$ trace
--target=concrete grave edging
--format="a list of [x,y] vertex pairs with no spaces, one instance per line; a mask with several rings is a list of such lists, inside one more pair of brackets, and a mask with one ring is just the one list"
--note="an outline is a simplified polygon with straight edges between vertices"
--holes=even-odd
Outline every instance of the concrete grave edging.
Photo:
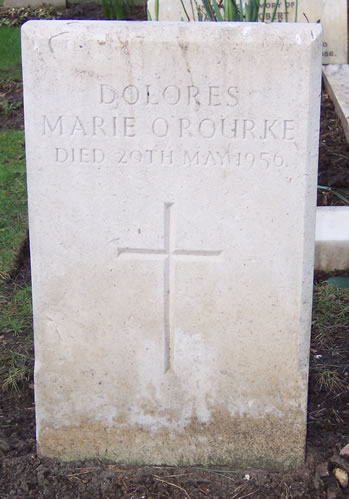
[[315,256],[315,269],[323,271],[345,270],[349,268],[349,206],[321,206],[317,208],[316,217],[316,233]]

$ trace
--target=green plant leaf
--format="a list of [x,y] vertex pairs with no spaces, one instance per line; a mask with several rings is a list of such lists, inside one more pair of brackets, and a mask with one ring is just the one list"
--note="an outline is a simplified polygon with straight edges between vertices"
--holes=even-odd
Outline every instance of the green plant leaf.
[[253,0],[252,7],[252,12],[251,21],[254,22],[258,22],[259,6],[259,0]]
[[182,7],[186,16],[188,22],[189,20],[190,22],[190,18],[188,13],[185,7],[183,0],[180,0],[182,5]]
[[210,0],[202,0],[203,6],[205,10],[209,21],[216,21],[216,19],[214,11],[212,6],[210,2]]
[[251,8],[251,4],[250,3],[246,3],[248,4],[245,4],[245,18],[246,22],[249,22],[250,20],[251,11],[250,13]]
[[328,285],[333,286],[337,288],[342,288],[349,289],[349,277],[347,277],[336,276],[328,279]]
[[347,204],[349,204],[349,199],[347,198],[335,189],[331,188],[332,187],[322,186],[318,185],[317,188],[321,190],[325,190],[331,192],[336,196]]
[[116,19],[118,20],[125,19],[128,17],[133,0],[102,0],[102,6],[104,17],[111,20]]
[[242,0],[240,0],[240,22],[243,22],[243,5]]
[[263,4],[262,17],[262,22],[265,22],[265,20],[266,6],[267,0],[264,0]]
[[259,2],[259,0],[249,0],[249,1],[246,5],[245,9],[245,13],[246,21],[249,22],[258,22]]
[[224,15],[225,21],[233,21],[233,7],[232,0],[225,0],[224,3]]
[[225,20],[224,19],[221,12],[219,7],[217,3],[217,0],[212,0],[213,4],[213,9],[214,7],[215,14],[217,21],[221,22]]
[[298,0],[296,0],[295,13],[295,18],[294,22],[298,22]]
[[275,22],[273,21],[275,20],[278,7],[278,0],[277,2],[276,0],[275,5],[272,15],[271,22]]

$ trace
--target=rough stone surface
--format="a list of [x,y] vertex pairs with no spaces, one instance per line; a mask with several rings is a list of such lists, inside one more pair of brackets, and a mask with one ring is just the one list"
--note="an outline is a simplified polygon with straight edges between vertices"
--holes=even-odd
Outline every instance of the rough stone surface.
[[324,68],[324,76],[325,82],[329,95],[335,106],[337,114],[340,118],[347,141],[349,142],[349,64],[338,65],[329,65]]
[[98,456],[136,463],[218,463],[275,468],[299,466],[304,455],[310,321],[312,292],[321,67],[321,28],[317,25],[253,25],[206,23],[27,22],[22,33],[26,138],[35,330],[35,380],[38,447],[40,454],[68,459]]
[[[299,0],[298,5],[298,11],[296,11],[296,2],[292,1],[288,2],[288,6],[287,13],[283,1],[278,9],[276,20],[278,22],[294,22],[297,18],[297,22],[312,22],[316,23],[320,21],[324,30],[323,53],[323,64],[346,64],[348,61],[347,10],[347,0],[338,0],[335,2],[332,0]],[[164,21],[172,21],[187,20],[180,0],[160,0],[159,20]],[[190,0],[184,0],[184,5],[191,20],[197,20],[197,11],[192,9]],[[265,19],[268,23],[272,17],[274,2],[267,2],[266,15]],[[148,8],[154,20],[154,13],[155,0],[148,0]],[[197,0],[197,5],[202,6],[202,2]],[[260,9],[260,18],[262,15],[262,9]]]

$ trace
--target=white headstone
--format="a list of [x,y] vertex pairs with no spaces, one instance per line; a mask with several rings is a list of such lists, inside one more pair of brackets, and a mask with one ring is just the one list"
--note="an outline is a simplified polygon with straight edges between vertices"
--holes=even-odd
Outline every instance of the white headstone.
[[99,456],[132,463],[222,463],[264,467],[288,467],[300,464],[304,454],[314,238],[321,67],[321,28],[317,25],[246,25],[214,23],[32,22],[23,27],[24,92],[36,354],[35,375],[38,451],[43,455],[69,459]]
[[[287,13],[284,1],[280,1],[276,17],[276,21],[281,22],[294,22],[297,18],[297,22],[307,22],[314,23],[321,22],[324,30],[323,53],[323,64],[346,64],[348,61],[347,4],[347,0],[299,0],[298,5],[298,11],[296,8],[296,0],[287,1]],[[171,21],[188,20],[184,12],[181,0],[160,0],[159,21]],[[192,14],[192,7],[195,3],[188,0],[184,0],[184,5],[191,20],[197,20],[197,9]],[[274,10],[275,2],[267,2],[266,7],[266,22],[270,21]],[[155,0],[148,0],[148,9],[153,19],[155,19],[154,12]],[[262,15],[262,9],[263,1],[261,0],[260,5],[260,18]],[[202,6],[202,0],[196,0],[197,6]]]

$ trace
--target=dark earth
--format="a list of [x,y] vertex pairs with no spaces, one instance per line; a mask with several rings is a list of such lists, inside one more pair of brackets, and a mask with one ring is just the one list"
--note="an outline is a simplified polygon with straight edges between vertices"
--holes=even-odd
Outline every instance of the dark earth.
[[[96,460],[91,461],[67,463],[41,457],[36,454],[35,437],[35,423],[32,376],[23,383],[19,392],[0,392],[0,498],[91,498],[134,498],[228,498],[232,499],[255,498],[323,498],[334,499],[349,497],[349,487],[343,489],[333,474],[336,467],[349,473],[349,459],[338,454],[349,442],[349,404],[348,379],[349,363],[348,328],[338,328],[331,344],[320,340],[317,334],[317,324],[313,322],[313,331],[310,355],[310,368],[307,449],[306,463],[301,469],[290,472],[267,472],[259,470],[231,470],[225,466],[209,467],[128,466]],[[319,157],[319,185],[334,188],[348,197],[344,190],[349,190],[349,147],[331,102],[324,88],[322,99],[321,130]],[[0,8],[0,19],[5,17],[15,24],[20,24],[29,18],[92,19],[102,18],[101,7],[94,4],[83,4],[59,11],[45,6],[44,11],[24,9],[5,11]],[[0,104],[6,99],[13,105],[7,113],[0,114],[0,129],[12,128],[23,129],[22,86],[19,82],[0,82]],[[19,251],[10,279],[5,285],[8,291],[30,283],[29,252],[27,239]],[[318,371],[322,364],[335,367],[341,385],[335,390],[318,382]],[[337,196],[327,191],[319,191],[318,205],[344,204]],[[6,338],[21,350],[20,338]],[[329,276],[319,272],[314,279],[319,282],[323,281]],[[31,368],[33,361],[33,348],[29,345]],[[0,331],[0,347],[5,340]],[[145,13],[138,11],[137,16],[143,18]],[[340,274],[349,276],[349,270]]]

